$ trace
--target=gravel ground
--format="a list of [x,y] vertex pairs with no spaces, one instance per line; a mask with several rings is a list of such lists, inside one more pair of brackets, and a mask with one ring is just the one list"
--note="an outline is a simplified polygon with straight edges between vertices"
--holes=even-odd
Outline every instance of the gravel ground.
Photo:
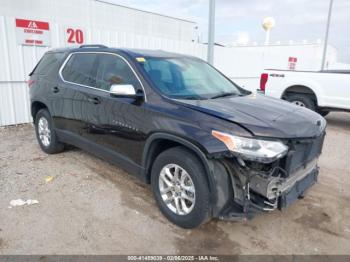
[[[58,155],[47,155],[41,151],[36,141],[32,125],[25,125],[0,129],[0,254],[204,254],[350,254],[350,169],[348,165],[350,160],[350,114],[342,113],[331,113],[328,117],[327,135],[323,152],[319,162],[320,168],[319,182],[310,190],[304,199],[300,200],[283,212],[278,211],[258,216],[249,222],[228,222],[215,220],[195,230],[183,230],[169,223],[162,215],[156,206],[149,186],[135,179],[116,167],[78,149],[72,148]],[[9,208],[11,199],[37,199],[39,204]],[[46,176],[54,176],[51,182],[45,182]]]

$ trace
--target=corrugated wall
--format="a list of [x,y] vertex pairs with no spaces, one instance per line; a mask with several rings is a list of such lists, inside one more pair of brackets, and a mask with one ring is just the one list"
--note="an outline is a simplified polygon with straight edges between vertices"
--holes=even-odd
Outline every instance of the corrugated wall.
[[[188,21],[105,3],[99,0],[15,0],[0,0],[0,126],[31,122],[28,91],[26,84],[27,76],[48,47],[38,47],[17,45],[15,27],[15,18],[44,21],[50,22],[51,48],[67,46],[67,27],[84,29],[84,44],[93,43],[103,44],[113,47],[160,49],[206,58],[206,46],[191,42],[194,32],[194,23]],[[297,69],[310,70],[317,70],[321,59],[322,44],[301,45],[233,47],[229,48],[215,46],[214,65],[240,85],[252,91],[258,88],[260,73],[265,67],[287,69],[289,55],[298,58]]]
[[[46,47],[24,46],[16,43],[15,18],[21,18],[26,19],[26,17],[18,17],[0,16],[0,126],[31,122],[28,89],[26,83],[29,74],[37,62],[45,52],[51,48],[66,46],[65,30],[68,26],[65,24],[59,24],[47,19],[45,21],[50,22],[51,44],[50,48]],[[205,59],[206,47],[189,41],[179,41],[175,39],[169,39],[143,35],[134,34],[129,34],[124,31],[106,30],[85,27],[85,44],[92,43],[99,43],[114,47],[142,48],[151,49],[159,49],[198,56]],[[76,26],[70,22],[70,26]]]
[[48,48],[42,47],[33,47],[17,45],[16,43],[15,26],[15,20],[1,16],[0,17],[0,69],[0,126],[30,122],[28,89],[27,89],[26,84],[27,76],[37,61]]

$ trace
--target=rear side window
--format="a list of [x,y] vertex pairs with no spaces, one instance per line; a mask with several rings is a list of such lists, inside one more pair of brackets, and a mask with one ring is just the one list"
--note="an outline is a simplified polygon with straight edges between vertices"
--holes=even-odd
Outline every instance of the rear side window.
[[30,75],[39,75],[51,77],[56,77],[58,73],[62,60],[64,56],[64,53],[46,53],[43,57]]
[[74,83],[92,87],[95,87],[96,81],[94,70],[97,60],[97,54],[82,53],[80,54],[73,54],[68,61],[62,71],[62,76],[66,82],[67,81]]

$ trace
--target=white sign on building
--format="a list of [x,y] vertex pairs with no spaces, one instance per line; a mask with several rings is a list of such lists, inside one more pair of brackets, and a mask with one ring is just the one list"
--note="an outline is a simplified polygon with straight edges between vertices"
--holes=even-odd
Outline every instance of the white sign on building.
[[17,43],[21,45],[25,45],[46,46],[50,46],[51,42],[49,23],[47,22],[38,21],[21,19],[16,19],[16,33]]

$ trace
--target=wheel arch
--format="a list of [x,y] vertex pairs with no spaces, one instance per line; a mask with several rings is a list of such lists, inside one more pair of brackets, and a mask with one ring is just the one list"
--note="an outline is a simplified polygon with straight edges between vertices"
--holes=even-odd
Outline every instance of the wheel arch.
[[282,94],[281,98],[284,99],[290,94],[294,94],[292,93],[299,94],[307,94],[313,97],[315,100],[316,105],[318,105],[318,98],[316,93],[313,89],[308,86],[304,85],[290,85],[292,86],[287,87]]
[[204,149],[201,148],[190,141],[186,139],[179,136],[167,133],[153,133],[147,140],[144,147],[142,158],[142,165],[145,169],[146,182],[150,183],[150,180],[152,165],[154,161],[158,155],[166,150],[177,146],[181,146],[185,148],[194,154],[199,159],[203,166],[206,172],[206,178],[208,182],[211,198],[212,203],[215,203],[216,199],[216,193],[215,182],[212,173],[213,168],[208,160],[207,160]]
[[31,104],[31,114],[34,122],[35,120],[36,114],[37,114],[39,110],[46,108],[48,110],[49,110],[47,105],[44,103],[40,101],[33,101]]

